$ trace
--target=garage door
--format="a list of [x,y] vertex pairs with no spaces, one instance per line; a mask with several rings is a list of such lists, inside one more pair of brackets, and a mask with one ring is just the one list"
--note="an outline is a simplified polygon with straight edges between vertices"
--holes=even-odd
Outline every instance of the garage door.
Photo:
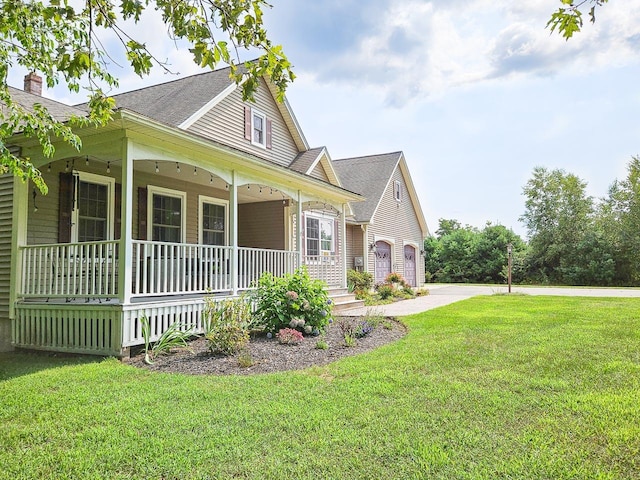
[[416,249],[409,245],[405,245],[404,250],[404,275],[405,279],[409,285],[413,286],[417,286],[416,279]]
[[375,243],[376,249],[375,258],[376,256],[375,269],[375,283],[383,283],[386,277],[391,271],[391,245],[382,241],[378,241]]

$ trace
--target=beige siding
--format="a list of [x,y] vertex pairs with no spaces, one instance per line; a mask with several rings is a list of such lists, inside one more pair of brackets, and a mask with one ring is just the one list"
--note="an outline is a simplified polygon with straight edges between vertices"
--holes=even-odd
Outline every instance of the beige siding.
[[13,176],[9,174],[0,176],[0,351],[11,350],[11,323],[9,319],[9,302],[11,278],[11,251],[13,192]]
[[239,246],[274,249],[282,250],[285,249],[285,225],[284,208],[281,201],[241,204],[238,209],[238,242]]
[[[368,228],[367,244],[374,242],[376,236],[389,239],[393,242],[392,257],[392,270],[404,275],[404,247],[406,241],[413,244],[417,247],[416,264],[416,280],[420,286],[424,281],[424,259],[419,253],[423,246],[422,232],[402,175],[400,169],[396,168],[371,223]],[[397,180],[401,182],[401,202],[397,202],[394,197],[394,182]],[[368,270],[374,274],[374,256],[371,252],[367,254]]]
[[363,257],[363,242],[364,234],[360,225],[346,225],[347,245],[347,253],[346,251],[347,258],[346,260],[347,270],[354,269],[354,257]]
[[323,180],[327,182],[330,182],[329,178],[324,168],[320,162],[319,162],[313,170],[311,171],[310,176],[314,177],[318,179]]
[[[175,177],[169,177],[158,174],[138,172],[134,172],[133,209],[133,238],[139,238],[138,229],[138,188],[150,185],[176,190],[187,194],[187,201],[186,210],[187,214],[186,223],[187,227],[186,236],[187,243],[198,243],[198,223],[199,195],[228,200],[229,191],[210,188],[190,182],[188,178],[193,178],[192,171],[188,166],[182,165],[180,174],[175,173]],[[57,243],[58,237],[59,172],[64,169],[65,161],[52,166],[52,172],[47,173],[45,167],[43,176],[49,188],[49,194],[45,197],[38,194],[36,200],[38,211],[34,213],[33,198],[29,195],[29,207],[28,244],[40,244]],[[88,166],[82,165],[82,170],[106,176],[104,165],[97,164]],[[111,166],[111,174],[117,182],[121,181],[120,169]]]
[[[280,112],[265,82],[261,80],[261,85],[255,96],[256,103],[243,102],[242,98],[241,89],[237,89],[187,129],[191,132],[214,140],[226,145],[242,150],[287,167],[299,152]],[[253,145],[244,136],[244,105],[257,109],[272,121],[272,149],[267,149]]]

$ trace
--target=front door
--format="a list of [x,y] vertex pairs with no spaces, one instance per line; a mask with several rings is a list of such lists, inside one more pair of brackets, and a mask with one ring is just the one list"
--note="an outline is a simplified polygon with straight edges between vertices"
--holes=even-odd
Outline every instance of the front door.
[[382,241],[377,241],[375,244],[376,248],[375,255],[375,283],[384,283],[386,277],[391,271],[391,245]]
[[404,250],[404,273],[405,279],[410,286],[417,286],[416,279],[416,250],[413,246],[405,245]]

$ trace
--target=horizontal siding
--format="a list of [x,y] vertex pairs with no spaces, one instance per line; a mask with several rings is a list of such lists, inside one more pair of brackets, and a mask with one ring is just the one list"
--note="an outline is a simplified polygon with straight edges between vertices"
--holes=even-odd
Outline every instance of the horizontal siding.
[[363,256],[363,241],[364,235],[362,229],[359,225],[346,225],[347,241],[347,261],[347,269],[354,269],[354,258]]
[[11,243],[12,221],[13,195],[13,177],[10,173],[0,176],[0,351],[11,350],[11,323],[9,319],[10,288],[11,282]]
[[330,182],[329,178],[324,168],[321,163],[318,163],[315,167],[309,175],[313,177],[328,182]]
[[[280,165],[288,166],[299,152],[274,99],[271,94],[265,82],[261,79],[261,85],[255,95],[255,103],[243,102],[241,89],[237,89],[228,96],[187,129],[188,131],[266,159]],[[244,109],[245,105],[255,108],[267,116],[272,123],[272,149],[267,149],[252,145],[244,136]]]
[[[134,173],[133,216],[133,238],[140,238],[138,230],[138,188],[151,185],[187,193],[186,194],[187,201],[186,236],[187,243],[198,243],[198,235],[199,195],[229,200],[229,191],[197,184],[190,181],[193,177],[193,168],[182,164],[180,173],[175,172],[173,177],[137,171]],[[281,201],[239,204],[239,238],[241,246],[284,249],[284,215]],[[58,204],[59,172],[64,169],[65,161],[54,165],[51,172],[42,174],[49,188],[49,194],[45,197],[38,195],[36,199],[38,211],[34,213],[33,198],[29,195],[29,209],[28,244],[43,244],[58,243]],[[82,165],[82,171],[105,175],[104,167],[89,168]],[[111,166],[111,175],[117,182],[121,182],[120,169]],[[246,225],[255,222],[256,226]],[[6,230],[10,236],[11,228]]]
[[238,242],[239,246],[259,248],[277,249],[281,250],[285,249],[285,223],[284,208],[281,201],[274,201],[270,202],[241,204],[238,208]]
[[[416,280],[420,286],[424,281],[424,262],[419,252],[423,244],[422,232],[413,205],[410,200],[405,181],[399,168],[397,167],[378,207],[368,231],[367,244],[373,243],[376,235],[391,239],[394,243],[392,254],[392,270],[404,276],[404,242],[410,242],[415,243],[418,249],[416,257]],[[401,184],[401,202],[397,202],[394,197],[394,183],[397,179]],[[368,270],[373,273],[375,261],[373,252],[367,254]]]
[[211,197],[229,200],[229,191],[212,188],[208,188],[204,186],[187,181],[189,177],[193,178],[193,168],[182,164],[181,169],[181,173],[172,178],[167,177],[150,173],[140,173],[134,174],[134,187],[133,232],[134,238],[140,238],[138,230],[138,219],[137,192],[139,187],[146,187],[150,185],[174,190],[182,192],[186,192],[187,203],[186,210],[187,214],[186,223],[186,243],[198,243],[198,237],[199,195],[205,195]]

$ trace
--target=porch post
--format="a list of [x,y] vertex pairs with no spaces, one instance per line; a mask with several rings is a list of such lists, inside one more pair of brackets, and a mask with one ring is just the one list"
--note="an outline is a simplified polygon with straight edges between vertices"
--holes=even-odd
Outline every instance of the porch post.
[[341,249],[342,273],[342,283],[341,287],[346,289],[347,285],[347,252],[346,221],[346,217],[348,205],[346,204],[342,204],[341,227],[342,248]]
[[131,289],[133,274],[132,264],[133,260],[132,228],[133,220],[133,160],[130,156],[130,141],[126,136],[122,141],[122,148],[121,153],[122,165],[121,214],[121,235],[119,245],[118,272],[118,285],[119,299],[121,303],[126,304],[130,302],[132,293]]
[[12,221],[11,263],[11,273],[9,307],[9,319],[15,319],[15,302],[17,301],[18,295],[22,293],[22,286],[23,282],[22,273],[22,256],[18,247],[26,245],[27,241],[28,209],[28,182],[24,182],[16,176],[13,180],[13,198]]
[[237,183],[236,170],[231,171],[232,181],[229,186],[230,192],[229,191],[230,218],[230,241],[232,249],[230,272],[232,293],[235,296],[238,292],[238,215],[237,192]]
[[297,227],[296,230],[296,246],[298,269],[302,266],[303,257],[302,259],[302,230],[304,227],[302,224],[302,193],[299,189],[297,192],[297,199],[296,222]]

